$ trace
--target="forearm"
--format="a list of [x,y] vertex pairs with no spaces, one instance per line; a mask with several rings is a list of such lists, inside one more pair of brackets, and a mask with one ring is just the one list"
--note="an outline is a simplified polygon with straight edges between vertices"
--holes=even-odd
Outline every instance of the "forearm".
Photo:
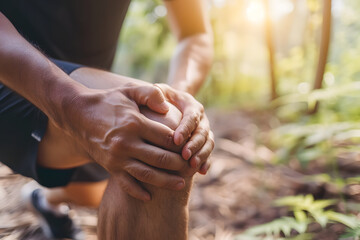
[[180,40],[177,46],[173,57],[171,61],[169,74],[168,81],[169,84],[176,89],[190,93],[191,95],[195,95],[198,91],[204,82],[209,71],[211,67],[213,59],[213,41],[211,33],[204,33],[202,34],[198,34],[187,37]]
[[13,90],[27,99],[35,105],[57,124],[62,127],[64,120],[61,111],[66,101],[72,99],[81,91],[86,88],[80,84],[75,82],[50,61],[40,52],[24,39],[16,30],[11,23],[7,20],[5,16],[0,13],[0,82]]

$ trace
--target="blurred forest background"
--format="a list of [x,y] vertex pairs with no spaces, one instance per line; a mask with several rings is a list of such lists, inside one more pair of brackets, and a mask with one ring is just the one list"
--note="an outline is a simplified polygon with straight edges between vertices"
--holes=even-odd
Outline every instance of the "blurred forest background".
[[[248,224],[237,224],[236,216],[232,215],[234,221],[224,229],[235,229],[229,232],[238,239],[337,239],[341,236],[345,239],[359,239],[360,235],[360,146],[360,98],[360,0],[208,0],[208,6],[214,31],[215,47],[215,59],[211,73],[205,86],[197,97],[216,117],[212,117],[213,128],[217,134],[217,152],[222,152],[246,162],[259,170],[275,172],[279,169],[286,175],[286,180],[281,177],[277,181],[286,181],[293,190],[287,193],[293,197],[286,197],[286,193],[275,193],[277,188],[267,190],[269,195],[275,194],[270,204],[274,209],[283,209],[280,214],[251,223],[251,217],[247,216]],[[138,0],[133,2],[120,41],[117,58],[113,68],[115,72],[153,82],[166,82],[168,64],[175,42],[166,23],[166,10],[159,1]],[[234,199],[238,206],[237,215],[241,214],[241,208],[249,208],[237,194],[231,191],[224,198]],[[249,118],[252,123],[246,126],[242,121]],[[224,177],[224,172],[218,171],[217,179]],[[228,211],[234,211],[233,207],[228,207]],[[241,235],[235,234],[240,229]],[[239,185],[244,183],[233,181]]]
[[[208,175],[198,177],[190,204],[190,239],[194,240],[321,239],[360,239],[360,36],[360,1],[356,0],[206,0],[213,27],[215,44],[215,59],[212,70],[205,85],[197,97],[206,107],[216,138],[216,146],[212,159],[213,165]],[[168,65],[176,42],[170,32],[166,22],[166,10],[160,0],[133,0],[119,42],[119,47],[113,68],[114,72],[152,82],[166,82]],[[19,209],[16,201],[8,201],[26,180],[18,180],[16,187],[14,179],[22,179],[0,166],[0,172],[6,177],[0,177],[0,194],[4,192],[0,212],[0,239],[41,239],[35,226]],[[77,208],[76,216],[88,235],[88,239],[96,239],[96,212]]]

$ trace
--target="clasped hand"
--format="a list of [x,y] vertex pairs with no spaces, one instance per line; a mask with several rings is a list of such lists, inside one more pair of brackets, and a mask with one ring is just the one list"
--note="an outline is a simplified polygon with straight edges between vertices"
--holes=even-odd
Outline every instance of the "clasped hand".
[[[122,189],[130,195],[141,200],[150,200],[151,196],[137,181],[160,187],[175,190],[181,190],[185,185],[185,181],[178,173],[191,167],[205,174],[209,167],[207,160],[214,146],[213,136],[202,105],[189,94],[175,90],[164,84],[155,85],[147,83],[128,83],[122,87],[114,89],[100,90],[90,89],[72,100],[66,107],[69,125],[68,129],[71,134],[78,139],[87,151],[90,157],[104,167],[112,174],[116,174],[120,179]],[[183,115],[178,127],[174,130],[165,125],[149,119],[140,113],[139,106],[145,106],[156,113],[165,114],[170,110],[166,100],[177,107]],[[181,146],[181,154],[168,150],[177,148]]]

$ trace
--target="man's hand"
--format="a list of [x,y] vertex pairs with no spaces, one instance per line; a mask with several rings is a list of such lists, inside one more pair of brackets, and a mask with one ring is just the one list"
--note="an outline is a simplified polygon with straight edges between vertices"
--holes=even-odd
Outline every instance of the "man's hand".
[[180,145],[186,142],[186,143],[182,151],[182,155],[185,160],[190,160],[190,166],[197,169],[200,165],[199,172],[205,175],[211,164],[207,161],[214,147],[214,138],[213,134],[210,130],[210,126],[202,105],[196,101],[194,97],[185,92],[176,90],[165,84],[155,84],[161,89],[168,101],[177,107],[182,113],[183,117],[179,125],[174,134],[174,141],[176,145]]
[[164,150],[174,148],[173,139],[174,131],[164,125],[149,119],[140,113],[138,105],[145,105],[155,112],[166,113],[169,109],[165,102],[165,99],[160,89],[151,84],[130,83],[125,86],[117,89],[105,90],[98,90],[90,89],[84,94],[64,104],[64,109],[68,118],[66,122],[73,124],[68,127],[69,132],[79,140],[93,159],[113,174],[119,176],[124,191],[136,198],[144,200],[150,200],[150,196],[139,184],[136,180],[159,187],[177,190],[183,189],[185,183],[183,178],[165,172],[158,169],[177,171],[183,169],[187,163],[179,154]]

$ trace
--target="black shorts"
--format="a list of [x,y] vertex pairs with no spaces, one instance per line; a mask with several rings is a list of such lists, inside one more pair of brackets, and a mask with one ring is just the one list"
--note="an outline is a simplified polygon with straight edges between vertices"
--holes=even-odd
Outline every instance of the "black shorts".
[[[15,172],[35,180],[40,184],[48,188],[65,186],[71,182],[95,182],[107,179],[109,175],[107,171],[96,163],[91,163],[78,167],[70,169],[52,169],[41,167],[37,165],[37,153],[39,144],[46,131],[48,120],[47,116],[41,111],[28,101],[16,93],[0,83],[0,161],[9,167]],[[52,61],[68,74],[82,66],[78,65],[56,60]]]

